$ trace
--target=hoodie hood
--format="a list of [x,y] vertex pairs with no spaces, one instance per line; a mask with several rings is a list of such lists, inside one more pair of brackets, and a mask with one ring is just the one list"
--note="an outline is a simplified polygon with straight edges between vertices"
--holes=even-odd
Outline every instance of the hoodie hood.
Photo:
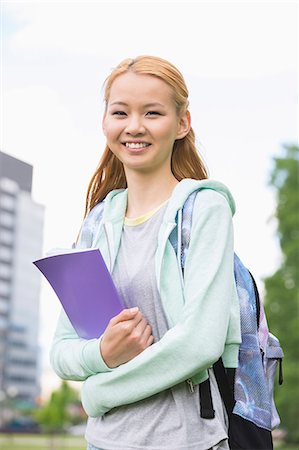
[[166,212],[165,216],[167,216],[167,221],[174,221],[178,210],[182,209],[186,200],[190,194],[196,190],[201,189],[211,189],[216,191],[225,197],[231,209],[232,215],[234,215],[236,209],[234,200],[229,190],[223,183],[214,180],[204,179],[206,180],[183,179],[176,185],[173,191],[167,212]]
[[[200,189],[211,189],[216,191],[225,197],[230,207],[233,216],[236,208],[234,200],[228,188],[223,183],[213,180],[208,179],[200,180],[196,180],[187,178],[180,181],[174,188],[167,207],[164,217],[164,222],[174,222],[178,211],[182,208],[189,195],[194,191]],[[128,194],[128,189],[117,189],[112,191],[106,196],[103,219],[104,222],[111,222],[115,223],[124,220],[124,217],[126,209]]]

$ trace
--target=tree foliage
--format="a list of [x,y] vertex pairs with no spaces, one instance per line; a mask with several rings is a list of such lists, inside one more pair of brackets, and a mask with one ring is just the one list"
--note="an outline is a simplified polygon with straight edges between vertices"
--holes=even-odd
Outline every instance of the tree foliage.
[[52,392],[51,396],[47,403],[36,412],[35,417],[43,427],[45,431],[52,432],[56,432],[63,431],[65,427],[72,422],[72,415],[70,409],[70,405],[74,404],[78,404],[79,400],[78,392],[74,389],[65,381],[63,381],[59,389]]
[[299,146],[285,145],[283,155],[274,159],[274,165],[270,179],[270,183],[276,191],[277,205],[276,209],[277,231],[282,254],[282,260],[281,265],[275,273],[264,280],[266,293],[265,302],[266,311],[270,330],[279,338],[285,354],[283,363],[284,371],[284,385],[275,387],[275,400],[281,419],[281,427],[287,431],[286,440],[293,443],[299,443],[299,429],[298,425],[299,409],[299,393],[298,372],[299,350],[298,323],[299,299],[299,278],[298,274],[299,260],[299,169],[298,161],[299,153]]

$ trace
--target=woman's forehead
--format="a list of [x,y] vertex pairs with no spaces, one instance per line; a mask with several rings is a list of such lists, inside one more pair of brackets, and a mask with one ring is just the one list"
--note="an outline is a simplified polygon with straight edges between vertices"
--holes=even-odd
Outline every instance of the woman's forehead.
[[166,105],[172,103],[173,97],[172,88],[165,82],[161,79],[155,76],[146,74],[137,74],[130,72],[128,72],[117,77],[113,82],[111,86],[109,98],[108,100],[109,104],[116,103],[124,105],[125,104],[129,105],[130,102],[144,103],[150,106]]

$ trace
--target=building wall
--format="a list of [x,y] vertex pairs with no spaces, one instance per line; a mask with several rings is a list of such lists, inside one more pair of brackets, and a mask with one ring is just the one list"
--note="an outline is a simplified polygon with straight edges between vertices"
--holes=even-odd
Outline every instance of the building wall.
[[0,180],[0,388],[3,392],[5,388],[4,372],[6,365],[6,361],[8,334],[10,322],[10,313],[12,305],[12,293],[13,271],[13,250],[14,242],[15,220],[15,207],[18,190],[17,183],[9,179],[2,177]]
[[[32,171],[28,165],[13,158],[8,162],[6,154],[6,165],[9,169],[8,173],[11,178],[7,177],[2,165],[0,184],[0,389],[8,395],[12,395],[34,401],[40,392],[40,354],[38,343],[39,325],[39,311],[40,275],[31,262],[41,256],[42,251],[44,207],[32,200],[30,191],[32,179],[26,179],[32,177]],[[18,184],[18,171],[22,182]],[[3,154],[0,151],[0,166]]]

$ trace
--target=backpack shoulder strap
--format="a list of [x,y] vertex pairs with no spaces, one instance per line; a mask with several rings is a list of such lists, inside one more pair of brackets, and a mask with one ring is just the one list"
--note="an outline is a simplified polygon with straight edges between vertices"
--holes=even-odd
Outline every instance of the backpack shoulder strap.
[[[185,261],[190,242],[192,223],[192,217],[195,199],[199,190],[196,190],[189,195],[184,204],[182,209],[182,213],[177,215],[178,224],[176,238],[172,236],[171,240],[177,255],[180,248],[180,261],[182,272],[184,272]],[[234,381],[235,372],[234,368],[229,375],[223,365],[221,357],[213,366],[215,377],[228,414],[230,417],[234,406],[233,386],[234,382],[230,380],[229,376],[230,374]],[[201,413],[201,417],[206,418],[213,418],[214,416],[213,404],[211,394],[210,379],[200,385],[199,393],[200,395]]]
[[251,272],[248,270],[249,273],[252,281],[255,294],[256,304],[256,313],[257,329],[259,332],[260,322],[260,315],[261,303],[259,294],[257,286],[254,278]]
[[178,260],[183,273],[184,270],[185,261],[190,241],[192,221],[192,216],[193,208],[196,196],[199,190],[195,190],[187,198],[181,210],[178,212],[176,217],[177,227],[174,229],[169,238],[172,245],[175,251],[176,255],[178,255]]
[[189,195],[185,201],[183,206],[178,212],[176,216],[176,220],[177,226],[172,232],[169,237],[171,243],[177,256],[178,263],[183,277],[184,271],[185,261],[190,241],[192,221],[192,215],[194,203],[197,194],[199,190],[196,190]]
[[184,204],[182,210],[181,237],[182,235],[181,257],[181,261],[182,269],[184,269],[187,252],[189,247],[191,234],[192,220],[193,211],[195,200],[199,190],[196,190],[189,195]]
[[[177,222],[177,226],[173,233],[169,237],[171,243],[176,253],[181,272],[183,279],[186,256],[189,246],[191,234],[192,220],[193,209],[196,196],[199,190],[196,190],[188,196],[182,208],[178,213],[176,218]],[[213,408],[213,403],[211,393],[210,379],[208,378],[207,380],[199,385],[200,407],[200,414],[203,419],[213,419],[215,416],[215,412]]]

